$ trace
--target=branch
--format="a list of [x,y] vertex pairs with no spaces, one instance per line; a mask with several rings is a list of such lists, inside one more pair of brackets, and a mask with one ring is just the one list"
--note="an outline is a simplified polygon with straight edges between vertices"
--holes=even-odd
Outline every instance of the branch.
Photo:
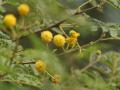
[[[120,40],[120,38],[115,38],[111,37],[109,38],[105,38],[97,39],[96,41],[92,41],[87,44],[81,46],[81,48],[85,48],[91,46],[89,45],[93,45],[103,41],[114,40]],[[78,50],[79,50],[78,46],[77,48],[68,50],[68,51],[58,54],[58,56],[59,56],[73,52],[77,51]]]
[[35,61],[31,61],[27,62],[19,62],[16,64],[24,64],[22,65],[27,64],[35,64]]
[[92,62],[91,62],[86,66],[80,70],[80,73],[82,73],[90,68],[94,65],[101,60],[99,54],[96,59],[96,61]]
[[[58,21],[58,22],[47,27],[48,28],[39,29],[33,32],[33,33],[37,33],[36,34],[41,32],[45,30],[51,30],[52,28],[59,27],[59,25],[65,22],[65,20],[66,22],[68,18],[64,19],[60,21]],[[87,12],[88,11],[98,8],[102,7],[105,3],[104,4],[101,0],[101,3],[99,5],[92,7],[89,8],[81,11],[80,12],[76,11],[73,15],[70,16],[74,16],[82,14]],[[25,36],[20,36],[21,39],[24,38],[29,35],[29,34]]]

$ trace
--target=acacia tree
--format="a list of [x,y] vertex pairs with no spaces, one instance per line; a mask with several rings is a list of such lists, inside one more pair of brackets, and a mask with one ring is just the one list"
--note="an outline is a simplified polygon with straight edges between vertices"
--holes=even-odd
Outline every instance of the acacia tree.
[[104,22],[104,20],[96,18],[90,14],[90,12],[94,13],[99,12],[99,17],[103,13],[106,6],[109,5],[116,10],[116,8],[119,12],[120,6],[120,0],[87,0],[80,2],[77,8],[69,8],[70,2],[74,4],[74,0],[69,1],[66,5],[67,1],[59,0],[5,0],[0,3],[1,4],[0,9],[0,48],[0,90],[61,90],[120,90],[120,68],[119,70],[120,62],[120,54],[119,50],[120,40],[120,25],[113,22],[112,23],[108,22]]

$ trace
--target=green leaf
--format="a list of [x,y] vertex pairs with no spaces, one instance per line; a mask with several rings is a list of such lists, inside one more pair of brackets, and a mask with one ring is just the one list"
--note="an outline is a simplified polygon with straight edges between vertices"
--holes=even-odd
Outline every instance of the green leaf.
[[120,0],[107,0],[107,2],[115,8],[118,9],[120,9]]

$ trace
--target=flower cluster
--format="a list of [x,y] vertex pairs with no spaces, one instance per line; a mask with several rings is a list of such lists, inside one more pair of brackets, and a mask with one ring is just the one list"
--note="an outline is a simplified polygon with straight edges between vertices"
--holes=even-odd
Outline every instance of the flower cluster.
[[19,14],[25,16],[23,15],[28,15],[28,14],[30,11],[30,9],[28,5],[26,4],[21,4],[18,8],[18,12]]
[[70,45],[71,46],[76,44],[77,42],[77,38],[81,35],[79,33],[73,30],[70,31],[70,34],[66,39],[63,35],[59,34],[58,34],[53,37],[53,36],[52,32],[51,32],[47,30],[48,31],[44,31],[40,33],[42,34],[40,35],[43,41],[47,43],[50,43],[53,39],[53,43],[58,47],[62,47],[66,44]]
[[41,33],[41,37],[44,42],[49,43],[52,41],[53,37],[52,33],[49,31],[44,31]]
[[5,16],[3,21],[4,23],[7,27],[11,27],[16,25],[16,18],[13,14],[9,14]]
[[61,80],[60,75],[56,74],[54,74],[52,78],[51,76],[51,81],[55,84],[59,84]]
[[46,68],[47,68],[46,65],[46,63],[45,62],[41,60],[37,60],[35,63],[35,67],[38,72],[47,72],[48,76],[49,74],[50,76],[51,81],[55,84],[59,84],[61,80],[60,79],[60,75],[56,74],[53,75],[53,76],[49,73],[48,72]]
[[41,37],[44,42],[49,43],[53,40],[53,43],[58,47],[63,47],[65,43],[65,37],[63,35],[59,34],[58,34],[53,37],[53,34],[49,31],[44,31],[42,32],[41,33]]
[[46,66],[45,62],[41,61],[43,60],[38,60],[37,62],[36,60],[35,66],[37,71],[42,72],[44,72],[46,70]]
[[65,42],[65,37],[59,34],[57,35],[55,35],[53,40],[54,44],[58,47],[60,47],[64,46]]
[[[7,14],[6,16],[5,14],[3,21],[5,25],[6,26],[10,28],[15,26],[17,21],[17,18],[12,14]],[[30,9],[28,5],[26,4],[21,4],[20,7],[19,5],[17,10],[20,15],[25,16],[23,15],[28,15],[28,14],[30,11]]]
[[80,33],[75,32],[77,31],[71,30],[69,34],[70,34],[69,37],[66,38],[66,43],[70,46],[72,46],[76,44],[77,43],[77,39],[80,35]]

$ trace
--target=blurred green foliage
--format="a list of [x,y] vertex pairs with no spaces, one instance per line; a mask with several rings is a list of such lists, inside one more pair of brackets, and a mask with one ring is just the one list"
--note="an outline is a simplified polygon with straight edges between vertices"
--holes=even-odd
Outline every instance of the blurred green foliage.
[[[84,12],[78,15],[74,15],[76,9],[69,7],[71,4],[78,6],[80,6],[85,2],[80,0],[65,0],[67,1],[59,0],[5,0],[1,3],[0,10],[0,68],[0,90],[119,90],[120,88],[120,25],[113,22],[105,22],[101,21],[94,17],[91,17],[88,12]],[[65,21],[64,24],[69,24],[69,27],[63,27],[64,31],[68,34],[70,30],[74,30],[80,33],[80,37],[78,38],[78,42],[82,48],[82,52],[76,51],[79,49],[74,48],[65,51],[61,48],[57,48],[51,43],[47,46],[40,38],[40,31],[46,29],[50,29],[53,34],[59,33],[64,35],[64,32],[62,32],[56,22],[60,22],[61,20]],[[38,60],[44,60],[47,65],[47,69],[51,75],[58,74],[61,76],[61,83],[58,85],[53,84],[50,79],[50,76],[46,73],[38,73],[35,68],[35,64],[20,64],[20,62],[35,62]],[[9,13],[14,13],[17,18],[18,22],[15,28],[18,36],[20,36],[19,40],[22,42],[18,44],[12,38],[10,31],[10,29],[5,27],[3,20],[4,15]],[[29,5],[31,10],[29,15],[24,17],[19,16],[17,10],[16,12],[17,8],[21,3],[25,3]],[[120,0],[99,0],[102,1],[106,1],[106,4],[111,6],[118,10],[120,9]],[[93,8],[100,3],[96,0],[92,0],[89,4],[91,4]],[[99,56],[96,52],[98,50],[102,51]],[[100,8],[102,13],[103,13],[104,8]],[[55,27],[51,27],[51,25],[57,25]],[[87,8],[85,7],[83,10]]]

